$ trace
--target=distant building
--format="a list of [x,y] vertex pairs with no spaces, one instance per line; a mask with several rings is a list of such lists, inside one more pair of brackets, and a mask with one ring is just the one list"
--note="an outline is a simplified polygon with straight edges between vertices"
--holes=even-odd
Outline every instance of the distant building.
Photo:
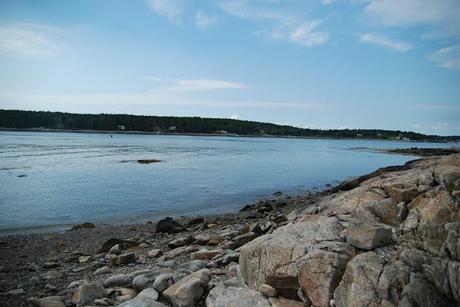
[[217,131],[216,132],[216,133],[221,134],[227,134],[229,133],[225,130],[219,130]]
[[170,126],[168,130],[171,131],[175,131],[176,130],[176,126]]
[[125,130],[126,129],[125,125],[118,125],[118,129],[121,130]]

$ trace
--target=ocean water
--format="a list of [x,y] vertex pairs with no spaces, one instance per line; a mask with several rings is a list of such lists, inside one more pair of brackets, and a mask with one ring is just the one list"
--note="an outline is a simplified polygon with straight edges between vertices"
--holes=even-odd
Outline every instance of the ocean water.
[[[37,132],[0,132],[0,233],[62,229],[76,223],[89,222],[102,224],[143,222],[169,216],[208,214],[224,212],[235,212],[248,203],[266,197],[279,190],[293,195],[315,189],[323,189],[326,183],[333,184],[350,177],[364,174],[384,166],[403,164],[414,157],[381,153],[356,148],[436,147],[453,145],[405,142],[353,140],[223,137],[173,136],[130,134],[115,134],[77,133]],[[137,159],[158,159],[163,162],[148,164],[138,164]]]

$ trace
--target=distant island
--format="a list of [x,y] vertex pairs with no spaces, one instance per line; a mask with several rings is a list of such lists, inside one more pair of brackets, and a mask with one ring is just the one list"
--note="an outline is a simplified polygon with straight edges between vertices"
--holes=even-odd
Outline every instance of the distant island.
[[185,117],[159,116],[148,116],[121,114],[85,114],[37,111],[9,110],[0,110],[0,129],[37,130],[46,130],[57,131],[62,130],[79,131],[83,130],[92,131],[163,133],[172,134],[207,134],[253,136],[300,137],[323,138],[336,138],[399,140],[406,140],[438,142],[460,142],[460,136],[447,136],[429,135],[408,131],[372,129],[308,129],[296,127],[251,121],[217,118]]

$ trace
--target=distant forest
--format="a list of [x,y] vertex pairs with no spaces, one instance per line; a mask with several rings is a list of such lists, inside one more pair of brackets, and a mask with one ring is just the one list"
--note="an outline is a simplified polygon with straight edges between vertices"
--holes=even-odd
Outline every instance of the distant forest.
[[119,114],[83,114],[37,111],[5,110],[0,110],[0,128],[21,129],[49,129],[115,131],[136,131],[145,132],[178,133],[234,134],[246,136],[284,136],[307,137],[340,138],[373,139],[403,139],[440,142],[449,141],[460,141],[460,136],[446,136],[426,135],[414,132],[372,129],[333,129],[329,130],[315,129],[305,129],[291,126],[240,120],[192,117],[146,116]]

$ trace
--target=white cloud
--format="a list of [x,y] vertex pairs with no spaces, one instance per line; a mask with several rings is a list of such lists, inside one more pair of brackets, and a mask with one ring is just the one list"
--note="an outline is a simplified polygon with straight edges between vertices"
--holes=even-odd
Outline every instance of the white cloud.
[[430,55],[429,58],[430,59],[436,63],[439,67],[441,67],[449,69],[460,70],[460,45],[456,45],[449,47],[443,48]]
[[360,42],[368,44],[372,44],[384,47],[400,52],[406,52],[410,50],[411,48],[411,44],[405,42],[393,40],[384,35],[373,33],[368,33],[360,35]]
[[456,36],[460,35],[460,1],[456,0],[373,0],[365,7],[365,12],[369,15],[376,18],[380,22],[385,25],[392,26],[402,26],[429,25],[438,28],[435,32],[439,32],[439,28],[443,31],[445,35],[452,35]]
[[174,86],[166,88],[166,90],[171,91],[204,91],[217,90],[240,89],[244,89],[248,88],[244,85],[234,82],[218,80],[206,79],[190,79],[188,80],[178,80]]
[[177,22],[184,10],[185,4],[186,4],[184,0],[145,0],[150,9],[155,13],[161,16],[168,18],[172,22]]
[[300,25],[294,29],[291,33],[289,37],[290,41],[291,41],[297,44],[302,45],[306,47],[310,47],[320,45],[328,41],[329,37],[329,32],[315,31],[320,23],[319,21],[314,21],[312,22],[305,22]]
[[62,52],[64,48],[63,44],[59,42],[57,37],[64,32],[60,29],[46,26],[31,24],[15,24],[13,25],[4,25],[0,26],[0,55],[12,56],[26,58],[46,58],[56,56]]
[[151,76],[145,78],[149,80],[160,82],[166,82],[171,84],[166,87],[153,89],[153,91],[159,92],[163,91],[170,92],[178,92],[201,91],[221,90],[240,89],[247,89],[248,87],[242,84],[230,81],[219,80],[209,79],[184,79],[178,80],[167,78],[162,78]]
[[215,25],[217,22],[217,18],[213,16],[210,16],[205,14],[198,10],[195,16],[195,23],[197,27],[202,28],[206,28],[210,26]]
[[235,0],[233,1],[224,1],[220,3],[223,10],[227,13],[233,16],[266,24],[269,23],[270,30],[265,29],[254,31],[254,33],[264,35],[271,39],[286,41],[307,47],[311,47],[323,44],[328,41],[330,33],[316,30],[321,23],[319,20],[311,21],[305,20],[299,8],[291,9],[281,8],[279,5],[284,3],[284,1],[259,1]]
[[235,120],[239,120],[240,118],[239,114],[234,114],[229,118]]

